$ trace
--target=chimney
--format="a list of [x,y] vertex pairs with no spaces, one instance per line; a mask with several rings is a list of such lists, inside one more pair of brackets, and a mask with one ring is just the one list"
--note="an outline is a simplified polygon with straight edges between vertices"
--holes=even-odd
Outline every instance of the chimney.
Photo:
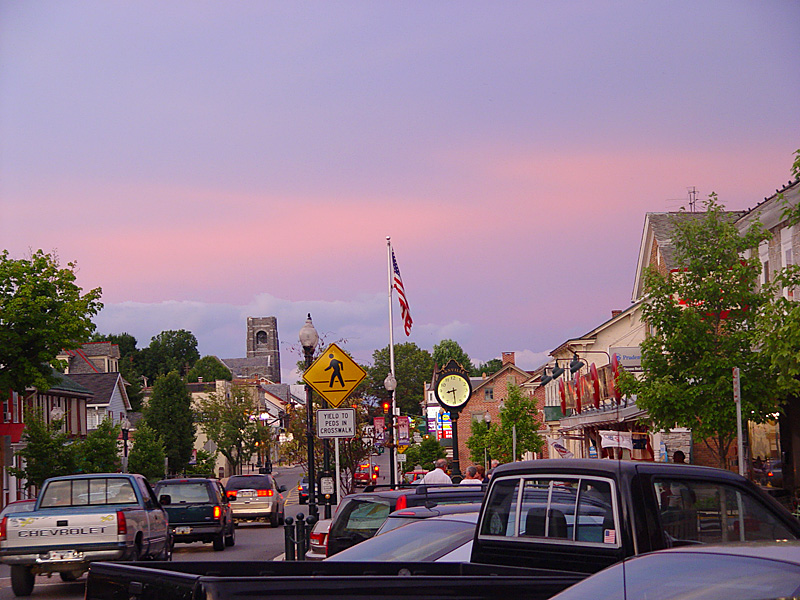
[[620,310],[613,310],[612,309],[611,314],[612,319],[617,317],[618,316],[624,311]]
[[515,353],[513,352],[502,352],[502,365],[511,364],[511,365],[515,365]]

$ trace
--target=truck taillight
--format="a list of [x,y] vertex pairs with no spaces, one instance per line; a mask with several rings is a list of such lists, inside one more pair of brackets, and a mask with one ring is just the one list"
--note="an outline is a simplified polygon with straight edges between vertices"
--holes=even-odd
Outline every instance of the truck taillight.
[[218,506],[214,506],[213,514],[213,518],[218,521],[221,517],[221,507],[217,505]]
[[399,510],[407,508],[407,500],[406,495],[402,495],[397,498],[395,509],[395,510]]
[[7,534],[7,518],[5,515],[0,523],[0,541],[2,541],[6,540]]
[[117,511],[116,515],[117,517],[117,521],[118,535],[127,535],[127,524],[125,515],[123,511]]
[[260,497],[266,497],[273,496],[274,492],[270,489],[271,490],[257,490],[257,496]]

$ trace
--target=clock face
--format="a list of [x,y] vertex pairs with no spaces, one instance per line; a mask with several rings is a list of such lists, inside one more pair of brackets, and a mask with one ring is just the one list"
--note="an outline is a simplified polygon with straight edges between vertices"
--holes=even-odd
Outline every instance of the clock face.
[[436,389],[438,398],[440,402],[450,407],[460,407],[468,401],[471,393],[470,385],[467,379],[460,375],[454,374],[450,374],[442,378],[439,382]]

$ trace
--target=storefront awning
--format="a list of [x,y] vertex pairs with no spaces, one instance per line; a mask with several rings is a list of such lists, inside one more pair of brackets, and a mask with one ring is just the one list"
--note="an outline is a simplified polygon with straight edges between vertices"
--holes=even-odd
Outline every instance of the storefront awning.
[[627,406],[611,407],[604,409],[585,412],[561,419],[559,431],[564,432],[572,430],[581,429],[590,426],[594,427],[636,421],[647,414],[645,410],[638,408],[634,403]]

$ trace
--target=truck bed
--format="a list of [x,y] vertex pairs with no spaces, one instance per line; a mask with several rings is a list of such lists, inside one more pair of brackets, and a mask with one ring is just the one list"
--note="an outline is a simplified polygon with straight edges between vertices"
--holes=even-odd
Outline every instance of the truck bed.
[[384,600],[419,600],[423,598],[450,598],[464,600],[495,599],[506,597],[518,599],[543,600],[583,579],[584,575],[522,568],[465,563],[265,562],[243,562],[222,563],[180,563],[164,562],[132,563],[96,563],[92,565],[86,588],[85,600],[193,600],[260,599],[281,600],[293,598],[323,597],[330,600],[349,600],[353,598],[374,598],[377,594]]

